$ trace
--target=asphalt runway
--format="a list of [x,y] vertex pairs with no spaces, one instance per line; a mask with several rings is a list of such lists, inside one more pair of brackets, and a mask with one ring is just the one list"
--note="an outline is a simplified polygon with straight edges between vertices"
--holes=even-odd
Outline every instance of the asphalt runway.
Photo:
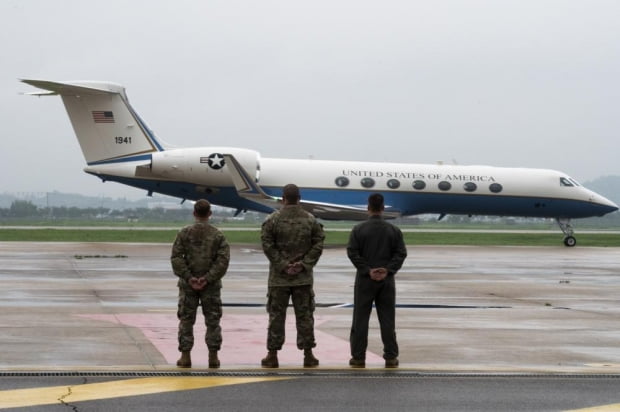
[[205,328],[197,324],[192,370],[176,369],[176,282],[169,265],[170,244],[0,242],[0,409],[18,407],[24,410],[60,410],[70,405],[75,410],[166,410],[173,407],[193,410],[216,401],[217,410],[375,410],[380,407],[395,410],[564,410],[604,406],[608,410],[620,410],[620,299],[620,248],[413,246],[397,280],[397,325],[401,367],[394,371],[384,369],[376,316],[372,317],[366,370],[349,370],[348,342],[354,272],[342,248],[326,249],[315,273],[317,356],[322,364],[316,369],[301,369],[302,355],[296,348],[292,309],[288,309],[287,344],[280,354],[280,370],[260,369],[260,360],[265,354],[267,315],[264,309],[268,263],[256,245],[233,246],[231,266],[224,280],[224,301],[222,369],[207,369],[207,350],[200,338]]

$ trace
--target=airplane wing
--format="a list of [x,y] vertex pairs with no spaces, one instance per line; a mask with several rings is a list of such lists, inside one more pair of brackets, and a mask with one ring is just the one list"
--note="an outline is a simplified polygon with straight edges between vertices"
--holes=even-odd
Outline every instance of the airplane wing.
[[[265,193],[255,180],[231,154],[223,154],[225,164],[228,165],[229,172],[239,196],[266,206],[276,209],[282,207],[282,201],[281,197],[272,196]],[[347,205],[343,204],[319,202],[308,200],[302,198],[300,202],[302,208],[317,217],[328,220],[365,220],[368,216],[366,205]],[[395,218],[401,216],[400,211],[391,209],[387,204],[384,214],[384,218]]]
[[228,166],[229,172],[239,196],[276,209],[281,206],[281,198],[268,195],[261,188],[237,160],[232,154],[223,154],[224,160],[224,164]]
[[304,209],[317,217],[327,220],[364,220],[368,218],[368,212],[366,207],[349,206],[340,204],[306,201],[302,199],[300,202]]
[[[366,220],[368,217],[367,205],[360,205],[360,206],[310,201],[305,201],[302,199],[300,203],[305,210],[319,218],[327,220]],[[387,219],[392,219],[402,216],[401,212],[386,205],[384,210],[383,217]]]

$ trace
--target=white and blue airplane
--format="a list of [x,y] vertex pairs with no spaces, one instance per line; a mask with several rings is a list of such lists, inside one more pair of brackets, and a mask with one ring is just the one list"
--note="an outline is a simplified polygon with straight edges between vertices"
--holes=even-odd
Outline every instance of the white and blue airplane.
[[41,89],[28,95],[60,95],[67,111],[87,164],[84,171],[106,181],[113,181],[146,190],[149,196],[154,192],[189,200],[206,198],[213,204],[237,209],[237,213],[248,210],[269,213],[281,206],[281,188],[290,182],[300,186],[303,207],[319,218],[335,220],[361,220],[367,217],[366,203],[369,192],[383,193],[386,204],[385,217],[395,217],[422,214],[438,214],[440,218],[448,214],[555,218],[564,234],[564,244],[573,247],[576,243],[570,219],[600,216],[619,210],[615,203],[581,185],[563,172],[543,169],[453,165],[388,163],[302,159],[262,158],[258,151],[242,148],[215,146],[188,148],[172,148],[164,146],[131,106],[123,86],[114,83],[83,81],[62,82],[24,79],[20,81]]

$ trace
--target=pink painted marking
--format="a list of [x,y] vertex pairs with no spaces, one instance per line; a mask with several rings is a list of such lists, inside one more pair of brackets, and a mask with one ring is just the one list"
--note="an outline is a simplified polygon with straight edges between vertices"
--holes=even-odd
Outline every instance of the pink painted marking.
[[[223,338],[222,348],[219,355],[222,366],[231,365],[260,365],[260,359],[266,355],[267,315],[224,315],[221,322]],[[177,336],[178,322],[174,314],[118,314],[114,315],[98,314],[78,315],[85,318],[139,328],[147,339],[151,342],[164,357],[169,364],[175,364],[179,356]],[[348,366],[350,355],[349,342],[319,330],[320,325],[330,320],[330,316],[315,316],[315,337],[318,345],[313,351],[320,362],[321,366]],[[288,314],[286,324],[286,342],[278,355],[281,368],[288,366],[295,367],[302,366],[304,353],[296,348],[296,331],[294,317]],[[205,326],[199,314],[194,330],[195,344],[192,353],[193,366],[208,365],[208,351],[204,342]],[[367,364],[383,365],[383,358],[368,351],[366,360]]]

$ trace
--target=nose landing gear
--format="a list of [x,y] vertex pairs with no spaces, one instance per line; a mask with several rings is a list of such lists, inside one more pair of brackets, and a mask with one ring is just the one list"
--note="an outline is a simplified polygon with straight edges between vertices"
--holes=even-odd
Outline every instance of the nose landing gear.
[[572,227],[570,224],[570,219],[566,218],[555,218],[558,224],[565,236],[563,241],[566,247],[574,247],[576,244],[576,238],[573,236],[574,232]]

